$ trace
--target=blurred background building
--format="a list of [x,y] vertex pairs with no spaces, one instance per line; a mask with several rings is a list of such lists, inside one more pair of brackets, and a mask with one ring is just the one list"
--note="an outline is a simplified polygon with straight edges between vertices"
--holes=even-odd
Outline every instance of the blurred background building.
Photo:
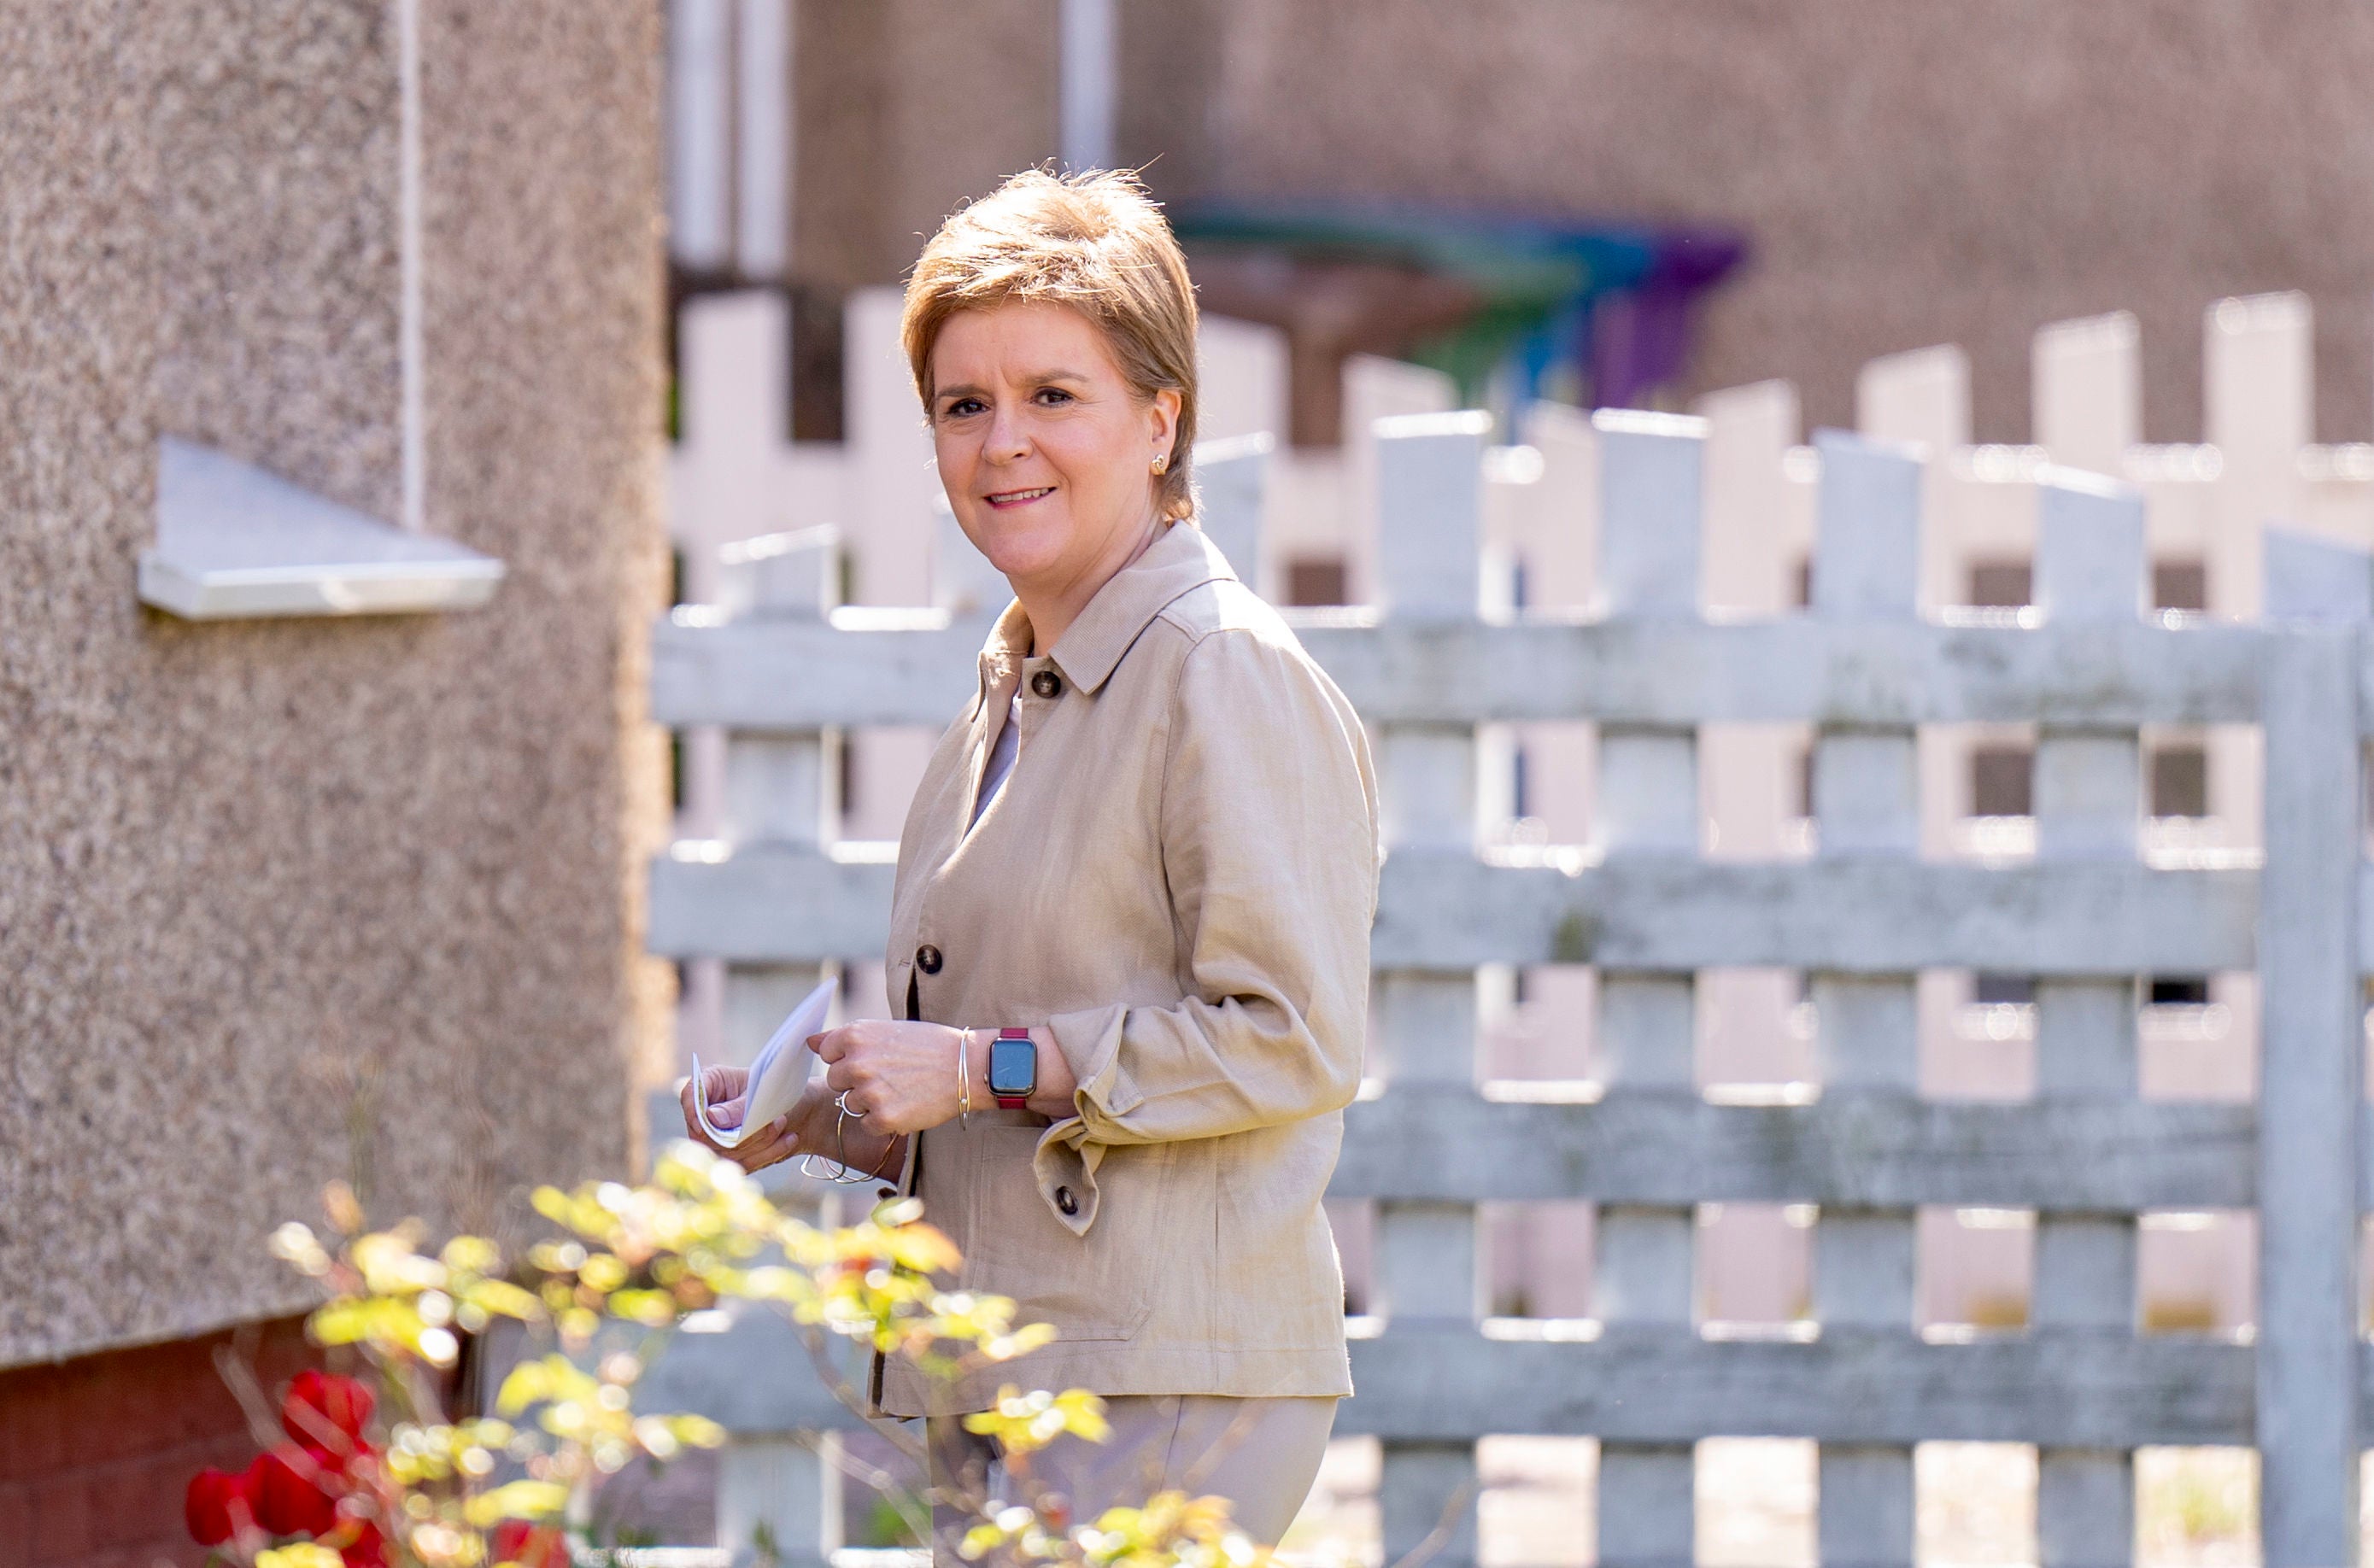
[[[1052,158],[1138,167],[1190,229],[1232,216],[1428,215],[1546,228],[1745,240],[1748,256],[1694,311],[1693,349],[1665,380],[1622,388],[1644,403],[1779,376],[1800,385],[1810,423],[1851,425],[1855,369],[1878,355],[1944,341],[1969,348],[1977,439],[2021,440],[2028,429],[2027,335],[2047,322],[2122,309],[2139,317],[2145,345],[2146,439],[2192,440],[2201,432],[2198,312],[2218,296],[2299,288],[2316,302],[2318,436],[2351,439],[2374,429],[2368,230],[2360,217],[2367,118],[2353,86],[2374,58],[2374,21],[2333,0],[2268,8],[2221,3],[1903,7],[1868,0],[1744,8],[1717,0],[1493,0],[1446,17],[1426,0],[670,0],[676,37],[670,210],[679,283],[788,280],[802,298],[803,365],[829,367],[836,300],[855,287],[893,281],[945,213],[1016,169]],[[1308,319],[1296,345],[1312,357],[1417,347],[1457,285],[1405,250],[1411,278],[1381,302],[1339,276],[1297,294],[1279,267],[1199,268],[1208,295],[1229,315],[1281,290]],[[799,388],[803,435],[834,435],[829,371]],[[1333,393],[1303,391],[1298,357],[1297,440],[1332,441],[1333,427],[1301,415]]]

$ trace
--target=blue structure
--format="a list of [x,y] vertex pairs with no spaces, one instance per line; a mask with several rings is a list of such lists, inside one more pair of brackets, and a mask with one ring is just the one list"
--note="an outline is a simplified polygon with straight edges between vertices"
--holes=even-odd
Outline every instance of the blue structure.
[[1455,288],[1436,293],[1428,321],[1399,352],[1452,374],[1473,399],[1498,372],[1508,371],[1519,400],[1538,397],[1564,370],[1587,406],[1635,406],[1680,377],[1688,360],[1693,305],[1745,261],[1745,237],[1724,228],[1587,223],[1405,206],[1214,202],[1181,205],[1170,215],[1180,235],[1199,255],[1233,251],[1283,256],[1299,267],[1393,267]]

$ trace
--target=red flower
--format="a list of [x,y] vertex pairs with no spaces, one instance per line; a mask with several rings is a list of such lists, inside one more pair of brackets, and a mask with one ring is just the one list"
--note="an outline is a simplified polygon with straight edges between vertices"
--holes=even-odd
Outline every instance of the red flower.
[[343,1451],[359,1445],[376,1402],[370,1387],[356,1379],[308,1368],[294,1378],[282,1405],[282,1425],[291,1438],[309,1447]]
[[210,1467],[200,1471],[190,1482],[185,1494],[185,1521],[192,1537],[201,1545],[214,1546],[229,1540],[242,1524],[253,1524],[254,1509],[253,1497],[245,1477]]
[[346,1490],[335,1461],[321,1450],[309,1451],[284,1445],[259,1457],[248,1471],[248,1481],[256,1520],[274,1535],[320,1536],[336,1524],[336,1496]]
[[339,1548],[345,1568],[389,1568],[390,1560],[385,1539],[375,1523],[363,1521],[356,1527],[354,1538]]
[[488,1547],[496,1563],[518,1563],[523,1568],[569,1568],[570,1559],[562,1531],[553,1526],[540,1526],[518,1519],[505,1519],[497,1526]]

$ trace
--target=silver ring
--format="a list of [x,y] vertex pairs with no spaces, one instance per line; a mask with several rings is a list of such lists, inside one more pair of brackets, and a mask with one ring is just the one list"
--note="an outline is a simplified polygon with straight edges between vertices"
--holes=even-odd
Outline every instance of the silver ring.
[[861,1121],[864,1120],[864,1113],[850,1106],[847,1102],[848,1090],[842,1090],[837,1094],[835,1104],[838,1110],[841,1115],[852,1117]]

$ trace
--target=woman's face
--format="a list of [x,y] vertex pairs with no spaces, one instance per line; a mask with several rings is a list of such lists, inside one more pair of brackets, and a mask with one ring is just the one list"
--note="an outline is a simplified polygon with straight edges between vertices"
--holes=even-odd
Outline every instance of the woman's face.
[[1014,301],[951,316],[937,334],[930,362],[934,394],[930,414],[939,473],[956,516],[969,537],[1025,598],[1086,596],[1133,557],[1154,526],[1157,480],[1151,463],[1169,452],[1180,405],[1179,393],[1166,389],[1143,401],[1129,388],[1098,325],[1069,306]]

